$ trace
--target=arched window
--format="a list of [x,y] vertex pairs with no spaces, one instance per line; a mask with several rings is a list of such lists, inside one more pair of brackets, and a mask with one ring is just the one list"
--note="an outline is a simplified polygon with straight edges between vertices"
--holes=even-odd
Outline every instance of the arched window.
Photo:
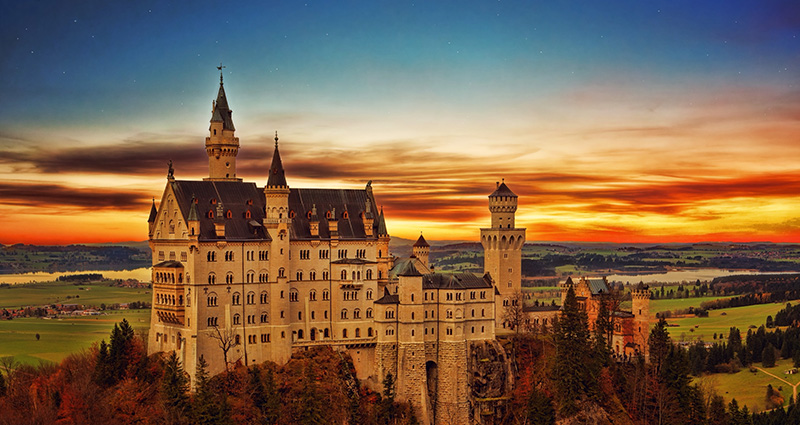
[[370,269],[369,268],[366,272],[366,280],[372,280],[372,270]]
[[262,312],[260,318],[260,322],[263,323],[268,323],[268,313],[266,312]]
[[373,293],[372,289],[368,289],[366,292],[366,299],[368,300],[372,300],[373,298]]
[[346,339],[348,337],[347,334],[347,330],[346,328],[342,330],[342,337]]
[[238,292],[235,292],[232,296],[232,304],[235,305],[239,305],[241,304],[240,295]]
[[356,319],[360,319],[360,309],[356,308],[353,312],[353,318]]
[[341,319],[347,319],[348,313],[347,314],[347,309],[342,309],[341,314]]
[[373,312],[372,308],[368,308],[366,311],[366,318],[372,318],[373,316]]
[[241,321],[241,318],[239,314],[238,313],[233,316],[233,324],[235,325],[239,325]]
[[347,278],[347,272],[346,270],[342,270],[341,273],[341,280],[346,280]]
[[214,273],[209,273],[208,278],[208,284],[215,284],[216,282],[216,277]]
[[266,291],[262,291],[260,294],[260,302],[261,304],[265,304],[268,303],[268,294]]
[[355,331],[355,338],[359,338],[361,336],[360,333],[360,328],[356,328]]
[[255,292],[249,292],[247,295],[247,304],[255,304]]

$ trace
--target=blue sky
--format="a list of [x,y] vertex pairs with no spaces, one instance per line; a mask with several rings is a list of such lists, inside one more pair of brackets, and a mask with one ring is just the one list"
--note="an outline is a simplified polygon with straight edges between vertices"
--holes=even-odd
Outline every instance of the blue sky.
[[[785,241],[800,233],[793,223],[798,124],[800,67],[800,7],[794,2],[709,1],[629,2],[512,1],[362,2],[67,2],[47,1],[5,4],[0,29],[5,54],[0,57],[0,88],[10,99],[0,114],[0,191],[20,224],[31,206],[30,193],[53,194],[78,229],[90,214],[110,213],[115,204],[134,222],[147,212],[140,204],[161,194],[165,159],[174,158],[179,178],[203,177],[202,143],[219,79],[215,66],[224,62],[225,84],[242,147],[239,159],[246,178],[260,182],[270,158],[268,145],[275,130],[280,131],[290,183],[296,186],[359,185],[372,178],[391,212],[399,235],[456,233],[466,239],[485,219],[485,196],[501,176],[529,202],[519,211],[532,239],[641,240],[761,237]],[[45,240],[38,229],[23,229],[1,242]],[[116,202],[93,207],[91,193],[108,193]],[[105,239],[118,238],[120,226],[108,225]],[[420,211],[424,205],[437,205],[436,212]]]

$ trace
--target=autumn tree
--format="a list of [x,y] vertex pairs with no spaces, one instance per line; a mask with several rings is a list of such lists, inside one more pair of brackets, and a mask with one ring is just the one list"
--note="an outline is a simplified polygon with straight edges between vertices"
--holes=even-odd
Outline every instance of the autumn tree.
[[250,377],[249,386],[252,400],[254,405],[258,410],[262,423],[277,423],[279,416],[280,398],[275,380],[275,373],[271,367],[265,367],[263,375],[259,372],[259,367],[250,367],[248,371]]

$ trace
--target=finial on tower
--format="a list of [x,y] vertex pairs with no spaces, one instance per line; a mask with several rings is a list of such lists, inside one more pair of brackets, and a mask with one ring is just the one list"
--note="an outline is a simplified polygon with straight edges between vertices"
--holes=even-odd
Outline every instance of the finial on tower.
[[278,140],[279,142],[278,133],[276,129],[275,134],[275,139],[274,137],[275,142],[275,146],[277,149],[278,145]]
[[222,86],[223,82],[223,74],[222,69],[227,67],[223,66],[222,61],[219,66],[217,68],[220,72],[220,83]]

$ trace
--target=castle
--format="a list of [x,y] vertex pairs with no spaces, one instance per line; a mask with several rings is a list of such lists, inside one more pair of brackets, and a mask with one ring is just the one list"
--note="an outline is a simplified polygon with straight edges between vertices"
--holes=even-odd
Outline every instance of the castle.
[[176,180],[170,161],[167,183],[158,205],[154,201],[148,221],[149,241],[153,257],[153,304],[148,344],[149,352],[176,351],[186,371],[194,371],[201,355],[209,363],[211,373],[223,372],[230,363],[287,362],[294,351],[321,344],[350,353],[358,378],[377,389],[388,372],[396,376],[397,398],[410,402],[423,423],[449,422],[458,423],[478,422],[479,399],[489,399],[510,391],[510,374],[483,380],[478,369],[487,367],[486,358],[504,363],[504,354],[495,341],[495,329],[502,329],[502,308],[521,288],[521,256],[526,230],[514,226],[517,196],[502,182],[488,198],[492,225],[479,231],[485,255],[485,274],[435,272],[429,267],[429,245],[420,235],[410,258],[399,260],[390,255],[387,223],[368,182],[363,189],[309,189],[289,187],[281,158],[277,133],[271,164],[264,187],[237,177],[236,158],[240,147],[221,77],[205,143],[210,175],[201,181]]

